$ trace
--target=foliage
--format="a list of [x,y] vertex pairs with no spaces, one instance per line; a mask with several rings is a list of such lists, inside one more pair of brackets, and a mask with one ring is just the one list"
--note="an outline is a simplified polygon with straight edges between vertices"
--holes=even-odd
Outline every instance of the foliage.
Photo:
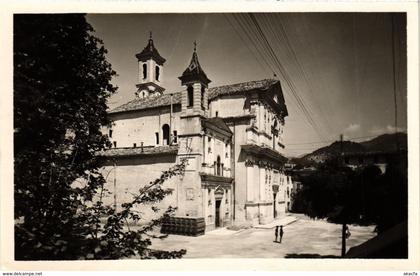
[[348,196],[351,191],[351,182],[354,177],[354,173],[350,168],[340,165],[340,163],[335,160],[329,160],[324,163],[319,165],[317,170],[307,176],[302,178],[302,187],[299,197],[306,202],[304,213],[305,213],[312,218],[327,218],[335,222],[340,223],[345,215],[347,220],[351,216],[350,211],[351,198]]
[[[134,210],[136,206],[159,201],[172,191],[163,188],[162,184],[169,178],[182,173],[185,166],[183,162],[167,171],[145,188],[140,189],[133,201],[123,205],[118,211],[102,203],[105,179],[99,172],[101,161],[96,153],[110,146],[107,137],[102,134],[101,127],[110,124],[106,111],[108,98],[117,90],[109,81],[115,74],[105,57],[107,52],[100,40],[92,35],[93,28],[87,23],[84,15],[14,15],[14,108],[15,230],[15,258],[19,260],[110,259],[134,256],[141,258],[179,258],[184,252],[159,252],[148,249],[154,236],[149,233],[163,220],[157,219],[145,224],[135,231],[127,227],[129,221],[141,221],[141,216]],[[172,215],[173,209],[169,208],[164,216]],[[78,181],[84,185],[73,185]]]
[[294,203],[294,211],[299,211],[304,213],[313,218],[327,218],[330,222],[341,223],[374,224],[378,225],[378,231],[381,232],[406,219],[407,219],[407,168],[404,163],[397,160],[390,160],[384,175],[379,168],[373,165],[364,167],[354,170],[342,165],[338,159],[331,160],[319,165],[316,171],[305,177],[301,178],[303,188],[293,195]]

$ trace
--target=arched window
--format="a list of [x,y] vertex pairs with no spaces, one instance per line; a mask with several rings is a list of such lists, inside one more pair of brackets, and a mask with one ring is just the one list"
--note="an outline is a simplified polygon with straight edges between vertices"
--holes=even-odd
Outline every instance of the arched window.
[[158,66],[156,66],[155,69],[156,80],[159,81],[160,71],[160,67]]
[[192,107],[193,105],[194,97],[194,93],[193,88],[192,86],[188,86],[187,91],[187,97],[188,95],[187,103],[187,107]]
[[143,79],[146,79],[147,77],[147,64],[144,63],[143,66]]
[[219,155],[217,156],[216,167],[216,175],[219,175],[220,177],[221,173],[221,160]]
[[275,149],[275,145],[276,141],[275,137],[276,137],[278,133],[277,130],[277,121],[275,118],[274,123],[272,127],[272,137],[273,145],[273,149]]
[[168,124],[164,124],[162,127],[163,137],[163,145],[169,145],[169,139],[170,131],[169,126]]

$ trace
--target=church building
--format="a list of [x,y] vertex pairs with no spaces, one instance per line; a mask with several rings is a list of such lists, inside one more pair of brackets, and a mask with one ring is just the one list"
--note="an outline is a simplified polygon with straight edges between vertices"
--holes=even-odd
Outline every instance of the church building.
[[[128,201],[139,189],[160,176],[162,172],[179,163],[181,159],[188,158],[185,174],[173,177],[164,183],[164,187],[173,189],[172,193],[157,205],[163,209],[168,206],[177,207],[174,220],[193,219],[201,221],[206,231],[235,224],[239,225],[244,224],[253,225],[269,223],[287,213],[286,196],[286,188],[288,181],[283,170],[286,159],[282,154],[284,147],[282,139],[285,118],[288,114],[279,80],[267,79],[214,87],[199,61],[195,45],[193,51],[191,61],[179,78],[181,92],[166,91],[162,84],[164,73],[165,58],[160,55],[151,36],[143,51],[135,55],[138,63],[138,81],[134,99],[109,111],[113,126],[106,130],[113,147],[101,153],[105,160],[103,173],[107,181],[107,188],[111,194],[107,199],[108,203],[116,206]],[[146,210],[140,210],[144,217],[153,216]]]

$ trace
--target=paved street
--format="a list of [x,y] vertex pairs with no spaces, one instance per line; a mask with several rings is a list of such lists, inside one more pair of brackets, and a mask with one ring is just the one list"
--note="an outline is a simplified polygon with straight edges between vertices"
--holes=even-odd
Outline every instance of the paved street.
[[[297,215],[298,220],[284,227],[284,234],[282,243],[274,243],[274,229],[255,229],[255,228],[239,231],[232,231],[224,228],[209,232],[205,236],[193,237],[171,235],[165,240],[154,240],[152,248],[168,250],[184,249],[188,250],[185,258],[263,258],[294,257],[302,258],[313,257],[339,257],[341,250],[341,225],[332,224],[322,220],[312,220],[307,217],[301,215]],[[365,227],[349,225],[351,236],[347,241],[347,250],[351,247],[359,244],[375,236],[372,226]]]

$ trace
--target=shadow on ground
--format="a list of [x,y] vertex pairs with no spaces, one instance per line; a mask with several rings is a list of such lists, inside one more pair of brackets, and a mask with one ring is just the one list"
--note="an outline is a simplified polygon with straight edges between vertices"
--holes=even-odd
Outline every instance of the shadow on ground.
[[286,253],[285,258],[339,258],[338,256],[332,255],[325,255],[315,254],[305,253],[299,254],[293,253],[291,254],[287,254]]

